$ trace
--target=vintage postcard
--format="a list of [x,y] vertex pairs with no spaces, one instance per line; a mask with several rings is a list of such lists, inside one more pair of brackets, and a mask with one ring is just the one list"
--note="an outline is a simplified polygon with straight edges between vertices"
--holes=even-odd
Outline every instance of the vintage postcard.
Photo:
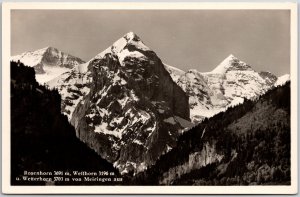
[[128,2],[124,3],[3,3],[2,28],[3,41],[2,80],[3,100],[2,131],[2,192],[9,194],[293,194],[297,193],[297,14],[297,3],[148,3]]

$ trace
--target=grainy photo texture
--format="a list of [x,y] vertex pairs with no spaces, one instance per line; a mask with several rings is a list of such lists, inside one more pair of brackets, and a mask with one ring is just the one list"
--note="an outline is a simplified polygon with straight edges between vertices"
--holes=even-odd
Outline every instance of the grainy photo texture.
[[11,186],[58,185],[70,186],[75,185],[166,186],[291,186],[291,84],[290,80],[291,54],[291,11],[287,9],[277,10],[116,10],[27,10],[11,10],[11,50],[10,62],[5,63],[10,67],[11,152],[10,181]]

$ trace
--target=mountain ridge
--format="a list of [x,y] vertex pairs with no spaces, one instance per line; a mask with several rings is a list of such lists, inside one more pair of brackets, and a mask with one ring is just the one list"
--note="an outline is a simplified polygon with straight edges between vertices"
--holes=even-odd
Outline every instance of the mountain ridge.
[[244,98],[250,99],[254,99],[265,92],[269,89],[276,85],[277,77],[269,72],[256,72],[251,66],[235,57],[234,55],[230,54],[220,64],[216,66],[216,68],[209,72],[200,72],[194,69],[191,69],[185,72],[179,72],[175,69],[166,65],[167,69],[175,82],[186,92],[189,97],[191,116],[190,118],[195,122],[201,121],[205,118],[210,117],[219,112],[224,111],[230,106],[236,105],[244,101]]
[[61,51],[56,48],[50,46],[44,48],[33,51],[25,52],[19,55],[12,56],[10,60],[17,62],[19,61],[26,65],[35,69],[36,74],[36,78],[39,83],[42,84],[51,80],[55,78],[65,72],[71,69],[75,66],[85,62],[79,58],[66,53]]

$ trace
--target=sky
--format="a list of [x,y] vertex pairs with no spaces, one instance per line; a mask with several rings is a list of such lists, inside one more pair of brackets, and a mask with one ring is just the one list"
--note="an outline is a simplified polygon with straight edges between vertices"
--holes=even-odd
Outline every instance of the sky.
[[108,47],[114,42],[128,32],[132,31],[140,37],[143,42],[155,52],[163,62],[186,71],[190,69],[196,69],[201,72],[207,72],[212,70],[224,59],[231,54],[250,65],[257,71],[269,71],[278,76],[290,73],[290,12],[286,10],[159,10],[63,10],[13,10],[11,14],[11,54],[16,55],[28,51],[32,51],[49,46],[53,47],[87,61]]

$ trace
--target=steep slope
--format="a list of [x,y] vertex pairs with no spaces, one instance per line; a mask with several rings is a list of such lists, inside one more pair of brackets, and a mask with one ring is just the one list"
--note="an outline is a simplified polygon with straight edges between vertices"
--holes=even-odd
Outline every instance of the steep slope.
[[51,47],[47,47],[45,48],[30,52],[26,52],[20,55],[12,56],[10,60],[17,62],[19,61],[26,65],[34,68],[36,73],[36,78],[39,83],[42,84],[51,80],[65,72],[68,71],[77,65],[84,63],[84,61],[79,58],[73,56],[60,51],[58,49]]
[[290,136],[291,132],[290,121],[290,83],[270,90],[255,101],[245,100],[245,102],[235,107],[230,107],[226,112],[222,112],[204,121],[195,127],[183,134],[179,139],[176,147],[166,154],[161,157],[156,163],[144,172],[140,173],[133,178],[129,178],[133,184],[150,185],[164,184],[189,185],[255,185],[259,184],[268,185],[289,185],[291,180],[290,167]]
[[91,71],[87,70],[87,65],[88,67],[89,63],[89,62],[82,64],[81,64],[74,67],[73,69],[66,72],[48,82],[47,83],[46,85],[53,89],[54,88],[58,89],[59,92],[62,97],[62,103],[61,101],[62,109],[62,113],[66,115],[70,121],[76,106],[78,105],[78,104],[83,98],[85,96],[90,92],[90,86],[91,86],[93,82],[92,75]]
[[167,69],[171,74],[174,81],[186,92],[189,97],[189,101],[191,114],[191,118],[193,122],[198,122],[207,117],[210,117],[221,111],[225,111],[228,107],[236,105],[243,102],[245,98],[252,99],[264,93],[272,87],[277,80],[276,76],[268,72],[257,72],[252,69],[251,66],[241,61],[232,55],[228,55],[212,72],[201,73],[196,70],[190,70],[183,74],[182,72],[174,72],[172,68]]
[[[206,117],[210,117],[224,109],[228,103],[226,98],[222,93],[222,87],[220,86],[222,78],[216,77],[215,78],[212,77],[209,79],[199,72],[193,69],[188,71],[183,75],[179,78],[177,83],[186,93],[189,97],[190,115],[192,122],[196,122],[200,121]],[[213,85],[209,86],[209,81],[211,85],[214,78],[216,84],[214,87]]]
[[113,182],[101,182],[97,181],[81,182],[71,180],[67,182],[60,181],[56,183],[52,178],[52,181],[29,181],[23,180],[24,171],[33,172],[41,171],[46,172],[63,171],[72,173],[72,171],[105,171],[114,172],[116,177],[119,176],[117,170],[109,163],[98,155],[78,139],[75,134],[75,129],[69,123],[66,117],[61,114],[60,104],[61,98],[57,90],[50,90],[38,84],[35,79],[35,73],[33,68],[23,66],[23,64],[19,64],[12,62],[11,65],[11,185],[38,185],[53,184],[58,185],[63,184],[67,185],[90,184],[94,185],[105,184],[110,184],[114,185],[119,183]]
[[111,162],[123,173],[135,173],[145,169],[148,165],[153,164],[160,155],[168,151],[176,145],[177,137],[181,134],[181,130],[192,125],[189,121],[189,113],[188,98],[179,86],[176,85],[160,60],[154,52],[145,45],[138,36],[131,32],[118,40],[110,47],[85,64],[79,65],[71,71],[49,82],[49,86],[57,88],[62,95],[63,99],[64,113],[67,114],[71,122],[75,127],[77,136],[103,157]]
[[273,74],[267,71],[263,71],[259,72],[259,75],[265,80],[268,85],[269,86],[273,86],[276,81],[278,80],[276,76]]

